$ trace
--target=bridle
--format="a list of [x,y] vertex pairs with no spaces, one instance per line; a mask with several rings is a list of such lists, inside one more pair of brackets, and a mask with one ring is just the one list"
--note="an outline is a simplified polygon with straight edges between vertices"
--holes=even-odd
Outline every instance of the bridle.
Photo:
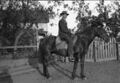
[[106,26],[108,25],[104,22],[102,23],[103,25],[103,27],[109,36],[111,36],[109,35],[113,32],[112,31],[109,26]]

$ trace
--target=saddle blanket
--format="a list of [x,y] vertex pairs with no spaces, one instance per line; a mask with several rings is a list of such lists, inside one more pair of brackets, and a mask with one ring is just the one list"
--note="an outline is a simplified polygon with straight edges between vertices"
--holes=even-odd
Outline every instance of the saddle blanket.
[[66,42],[61,40],[59,36],[56,38],[56,48],[59,49],[67,49],[68,47],[67,43]]

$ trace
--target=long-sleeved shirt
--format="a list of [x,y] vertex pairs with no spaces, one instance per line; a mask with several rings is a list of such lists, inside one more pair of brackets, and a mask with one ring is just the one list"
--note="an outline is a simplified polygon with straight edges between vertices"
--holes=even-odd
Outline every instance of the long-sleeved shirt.
[[67,26],[67,22],[63,19],[62,18],[59,22],[59,35],[64,34],[72,35],[71,34],[71,33],[68,28]]

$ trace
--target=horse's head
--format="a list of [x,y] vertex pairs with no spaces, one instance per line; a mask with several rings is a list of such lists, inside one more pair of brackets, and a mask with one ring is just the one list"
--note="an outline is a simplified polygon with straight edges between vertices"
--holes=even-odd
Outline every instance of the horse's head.
[[115,38],[119,37],[118,36],[119,31],[120,33],[120,25],[109,25],[109,26],[112,31],[113,32],[109,35]]
[[109,42],[109,36],[112,31],[111,31],[109,27],[107,27],[103,22],[103,24],[98,26],[98,27],[95,28],[96,36],[102,39],[106,42]]

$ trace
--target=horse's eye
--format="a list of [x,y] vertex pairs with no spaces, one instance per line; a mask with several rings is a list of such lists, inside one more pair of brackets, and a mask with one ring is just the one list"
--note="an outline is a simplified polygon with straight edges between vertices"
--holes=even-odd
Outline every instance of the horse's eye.
[[98,26],[98,28],[101,28],[101,26]]

